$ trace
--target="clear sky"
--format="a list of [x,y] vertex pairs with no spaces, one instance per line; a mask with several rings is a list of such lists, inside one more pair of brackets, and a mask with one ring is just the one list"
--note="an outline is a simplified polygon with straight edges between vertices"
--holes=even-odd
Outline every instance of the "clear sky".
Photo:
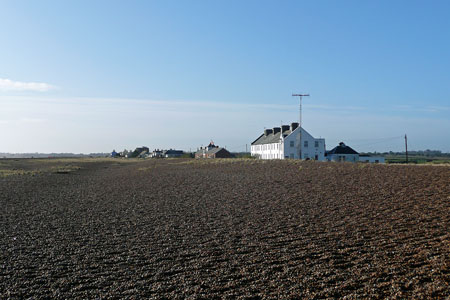
[[310,93],[311,97],[304,99],[303,127],[314,136],[325,138],[328,150],[342,140],[358,151],[402,151],[404,146],[403,135],[408,133],[409,149],[437,149],[450,153],[450,1],[169,1],[4,1],[0,3],[0,152],[104,152],[145,145],[151,148],[178,148],[187,150],[208,144],[210,140],[233,151],[242,151],[267,128],[298,120],[298,99],[292,98],[291,93]]

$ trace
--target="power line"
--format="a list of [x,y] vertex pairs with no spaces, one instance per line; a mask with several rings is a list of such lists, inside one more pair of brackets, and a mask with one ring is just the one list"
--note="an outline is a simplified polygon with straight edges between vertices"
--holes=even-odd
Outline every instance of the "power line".
[[378,138],[374,138],[356,139],[345,139],[345,141],[356,142],[360,142],[369,141],[367,142],[374,141],[392,139],[402,138],[405,136],[403,135],[399,136],[389,137]]
[[388,141],[400,139],[404,138],[404,136],[398,136],[396,137],[386,138],[374,140],[372,142],[368,143],[358,144],[353,146],[356,147],[367,146],[377,144],[384,143]]

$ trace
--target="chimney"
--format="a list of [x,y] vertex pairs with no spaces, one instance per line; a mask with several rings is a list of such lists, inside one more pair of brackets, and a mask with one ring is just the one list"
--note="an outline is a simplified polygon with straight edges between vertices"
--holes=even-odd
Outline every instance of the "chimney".
[[273,130],[274,135],[275,134],[281,132],[281,128],[279,127],[274,127]]
[[284,133],[284,132],[289,130],[290,128],[290,126],[288,125],[282,125],[281,128],[281,132]]
[[291,123],[291,131],[294,131],[297,127],[298,129],[299,123],[295,122],[293,123]]
[[272,129],[265,129],[264,132],[265,136],[267,136],[272,133]]

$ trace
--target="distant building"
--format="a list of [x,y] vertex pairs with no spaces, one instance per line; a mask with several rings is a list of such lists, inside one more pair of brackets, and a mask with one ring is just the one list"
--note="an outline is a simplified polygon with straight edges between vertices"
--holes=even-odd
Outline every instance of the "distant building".
[[137,157],[142,158],[146,157],[147,156],[149,152],[149,148],[144,146],[143,147],[139,147],[135,149],[132,153],[128,153],[127,156],[129,158]]
[[328,161],[345,162],[358,162],[359,160],[359,153],[350,147],[346,145],[342,142],[340,142],[338,146],[337,146],[331,150],[326,152],[326,158]]
[[147,158],[149,155],[149,150],[143,150],[140,154],[139,152],[138,158]]
[[195,153],[195,158],[199,159],[200,158],[232,158],[233,156],[229,151],[224,148],[220,147],[214,145],[214,142],[211,141],[209,145],[207,147],[201,148]]
[[166,150],[154,149],[149,155],[150,157],[155,158],[171,158],[180,157],[185,153],[181,150],[176,150],[172,149]]
[[300,126],[299,123],[291,123],[291,125],[283,125],[280,127],[275,127],[272,129],[265,129],[263,134],[256,139],[251,145],[251,155],[263,159],[295,159],[316,160],[321,161],[325,160],[325,139],[319,138],[320,139],[315,138]]
[[352,148],[348,146],[344,143],[340,142],[338,146],[329,151],[327,151],[326,158],[328,161],[345,162],[353,162],[376,163],[385,163],[385,158],[381,156],[377,156],[363,155],[360,154]]
[[166,158],[173,158],[180,157],[185,153],[181,150],[176,150],[171,149],[163,151],[162,155]]
[[153,158],[162,158],[163,156],[163,150],[156,149],[149,155]]
[[119,153],[121,157],[128,157],[129,151],[125,149],[123,149],[125,150]]

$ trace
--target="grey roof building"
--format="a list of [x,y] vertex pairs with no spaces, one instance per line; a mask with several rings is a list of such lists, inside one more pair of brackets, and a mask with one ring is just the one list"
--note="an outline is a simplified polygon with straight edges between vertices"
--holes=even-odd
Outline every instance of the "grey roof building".
[[179,157],[183,155],[185,153],[181,150],[178,150],[171,149],[163,151],[163,156],[167,158],[175,157]]
[[331,150],[327,151],[327,155],[330,154],[360,154],[357,152],[349,146],[345,145],[345,143],[341,142],[340,142],[338,146],[337,146]]
[[340,142],[338,146],[337,146],[331,150],[326,152],[326,159],[329,161],[350,162],[358,162],[359,160],[359,153],[350,147],[346,145],[342,142]]
[[251,155],[261,159],[308,159],[323,161],[325,158],[325,140],[321,138],[315,138],[295,122],[290,125],[283,125],[280,127],[276,127],[269,129],[265,129],[263,134],[260,135],[256,140],[251,143]]
[[212,143],[212,140],[209,145],[207,147],[201,148],[195,153],[195,158],[232,158],[233,156],[229,151],[222,147],[215,146],[213,141]]

